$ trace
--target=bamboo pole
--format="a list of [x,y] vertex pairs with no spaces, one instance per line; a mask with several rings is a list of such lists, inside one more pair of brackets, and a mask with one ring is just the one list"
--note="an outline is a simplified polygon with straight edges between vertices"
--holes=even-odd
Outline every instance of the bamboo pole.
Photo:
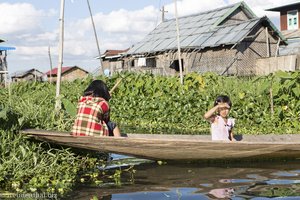
[[183,84],[183,72],[181,60],[181,55],[180,40],[180,34],[178,22],[177,4],[177,0],[174,0],[175,12],[176,22],[177,38],[178,55],[179,66],[180,76],[180,83]]
[[48,46],[48,53],[50,65],[50,76],[49,74],[50,77],[49,82],[52,83],[52,61],[51,57],[50,46]]
[[109,92],[111,96],[114,90],[115,90],[122,80],[122,78],[120,78],[120,80],[119,78],[113,87],[112,87],[110,91]]
[[56,98],[55,111],[58,113],[61,108],[60,92],[61,78],[61,72],[63,61],[63,51],[64,33],[64,9],[65,1],[63,0],[61,0],[60,15],[60,30],[59,47],[59,53],[58,68],[57,72],[56,89]]
[[274,113],[274,106],[273,97],[273,93],[272,86],[273,80],[271,80],[270,89],[269,88],[270,98],[270,108],[271,114],[273,117]]
[[[5,69],[3,70],[8,71],[7,60],[6,59],[7,55],[7,51],[5,51],[4,62]],[[8,84],[8,80],[7,82],[8,76],[8,72],[4,74],[5,84],[5,88],[7,88]]]
[[87,0],[87,3],[89,11],[92,24],[95,38],[98,52],[100,64],[101,70],[100,69],[100,74],[104,74],[104,71],[102,63],[101,53],[98,40],[97,34],[93,18],[93,15],[92,14],[90,5],[89,0]]

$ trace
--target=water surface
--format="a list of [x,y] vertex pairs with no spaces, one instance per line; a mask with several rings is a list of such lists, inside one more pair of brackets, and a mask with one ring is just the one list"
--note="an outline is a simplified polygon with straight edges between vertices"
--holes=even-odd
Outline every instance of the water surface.
[[166,164],[160,165],[156,162],[152,162],[134,166],[135,172],[130,171],[121,173],[121,185],[116,185],[113,181],[107,182],[100,186],[95,187],[87,186],[81,186],[73,192],[72,199],[90,199],[95,195],[98,199],[119,200],[144,200],[148,199],[167,200],[175,199],[182,200],[191,200],[195,199],[199,200],[214,199],[231,199],[235,200],[246,199],[260,200],[271,199],[300,199],[300,162],[262,162],[254,164],[249,163],[239,164],[216,164],[212,165],[202,164]]

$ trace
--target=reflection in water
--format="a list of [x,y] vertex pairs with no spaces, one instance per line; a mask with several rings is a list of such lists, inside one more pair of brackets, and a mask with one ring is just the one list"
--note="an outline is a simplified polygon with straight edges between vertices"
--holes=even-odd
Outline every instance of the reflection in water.
[[223,199],[224,198],[228,198],[232,197],[234,193],[234,189],[232,188],[217,188],[219,189],[214,189],[210,190],[208,194],[213,196],[213,198],[218,198],[219,200],[219,198]]
[[80,186],[78,190],[70,198],[82,200],[89,199],[93,196],[97,196],[98,199],[122,200],[129,199],[134,200],[147,199],[168,200],[173,199],[180,200],[189,199],[187,200],[230,199],[236,200],[247,199],[253,199],[258,200],[281,197],[280,199],[300,199],[300,163],[270,163],[272,164],[263,163],[247,166],[223,164],[222,166],[215,166],[211,167],[197,164],[190,165],[186,164],[176,165],[159,165],[156,163],[149,163],[136,166],[134,173],[124,171],[121,176],[121,185],[113,185],[112,181],[108,184],[104,179],[104,185],[97,187]]

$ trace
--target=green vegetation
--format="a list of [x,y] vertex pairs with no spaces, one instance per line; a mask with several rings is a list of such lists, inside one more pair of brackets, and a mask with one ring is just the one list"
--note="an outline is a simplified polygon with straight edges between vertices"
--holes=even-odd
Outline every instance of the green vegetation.
[[[235,133],[246,134],[263,134],[274,133],[278,134],[291,133],[300,133],[300,72],[279,72],[275,74],[263,77],[251,77],[243,78],[219,76],[211,73],[201,75],[192,73],[184,77],[184,85],[180,85],[178,77],[164,77],[147,74],[135,74],[127,73],[114,75],[112,78],[102,77],[111,89],[118,78],[123,77],[122,82],[114,92],[110,103],[112,111],[111,116],[112,120],[118,122],[123,132],[169,133],[209,134],[209,125],[203,118],[204,111],[211,107],[216,96],[220,94],[230,95],[233,105],[230,115],[237,119]],[[0,190],[12,192],[25,192],[46,191],[64,195],[80,182],[92,182],[99,185],[102,181],[101,177],[95,166],[99,164],[95,156],[79,155],[72,149],[55,148],[45,143],[37,143],[19,134],[19,129],[31,128],[66,131],[70,130],[75,117],[77,100],[93,78],[89,78],[72,82],[64,82],[61,89],[62,111],[58,114],[54,113],[55,97],[55,85],[47,83],[13,83],[9,89],[0,88]],[[115,174],[110,176],[118,185],[121,171],[117,170]]]
[[[201,75],[194,73],[185,76],[183,86],[179,84],[178,78],[174,77],[157,77],[147,74],[134,75],[128,74],[116,91],[111,101],[112,109],[112,118],[117,121],[123,124],[123,128],[129,125],[129,132],[178,133],[205,134],[209,133],[209,124],[203,119],[203,115],[213,104],[215,98],[220,94],[225,94],[230,95],[233,105],[230,115],[237,119],[236,133],[245,134],[263,134],[274,133],[278,134],[289,133],[300,133],[300,100],[300,72],[291,73],[279,72],[275,74],[265,77],[243,78],[217,76],[211,73]],[[273,102],[273,114],[271,107],[271,102]],[[272,87],[272,95],[269,94]],[[113,85],[112,81],[109,85]]]

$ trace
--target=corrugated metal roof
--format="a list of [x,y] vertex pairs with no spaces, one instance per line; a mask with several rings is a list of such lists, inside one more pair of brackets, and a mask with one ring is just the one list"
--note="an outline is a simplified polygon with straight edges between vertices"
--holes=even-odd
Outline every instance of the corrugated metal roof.
[[281,46],[279,49],[279,55],[281,56],[288,55],[299,54],[300,52],[300,39],[296,39],[292,40],[288,40],[288,45],[286,46]]
[[282,31],[282,35],[283,34],[285,38],[290,39],[300,38],[300,29],[296,29],[294,30],[288,30]]
[[296,2],[294,3],[288,4],[280,6],[267,9],[265,10],[268,11],[280,11],[285,10],[292,7],[296,9],[296,7],[300,5],[300,2]]
[[30,73],[35,74],[38,76],[43,76],[43,73],[38,70],[37,70],[33,68],[33,69],[28,70],[24,71],[20,71],[14,72],[15,73],[11,74],[11,78],[21,78],[25,76]]
[[[182,17],[178,19],[180,31],[180,42],[181,48],[196,48],[201,49],[207,47],[213,47],[225,44],[234,44],[246,37],[256,24],[261,20],[265,18],[257,18],[244,2],[239,3],[209,11],[203,12],[198,14]],[[176,32],[176,20],[172,19],[164,22],[159,25],[142,40],[133,46],[127,53],[130,54],[138,54],[176,49],[177,49]],[[246,9],[246,13],[251,19],[247,21],[243,21],[239,23],[219,26],[222,21],[219,20],[228,16],[238,8]]]
[[[88,73],[87,71],[77,66],[74,66],[70,67],[62,67],[61,70],[61,74],[63,74],[68,71],[72,69],[77,68],[87,73]],[[57,75],[58,71],[58,68],[53,68],[55,69],[49,70],[48,72],[44,73],[48,76],[50,75],[50,71],[52,75]]]

